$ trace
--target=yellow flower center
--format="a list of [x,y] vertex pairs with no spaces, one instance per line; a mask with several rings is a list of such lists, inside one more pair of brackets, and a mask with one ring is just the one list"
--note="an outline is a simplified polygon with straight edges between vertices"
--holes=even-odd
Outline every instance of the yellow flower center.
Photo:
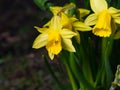
[[58,30],[51,30],[48,34],[48,42],[46,46],[46,48],[48,51],[48,52],[56,55],[59,54],[62,49],[61,42],[61,38]]
[[106,10],[104,10],[99,14],[98,19],[98,20],[95,26],[94,27],[92,32],[96,35],[100,36],[101,37],[109,37],[112,31],[111,30],[111,17],[110,13]]

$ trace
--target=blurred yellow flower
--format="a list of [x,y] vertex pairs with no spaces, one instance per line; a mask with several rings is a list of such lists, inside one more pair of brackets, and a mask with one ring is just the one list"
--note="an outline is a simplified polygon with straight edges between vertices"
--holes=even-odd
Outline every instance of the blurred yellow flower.
[[112,33],[111,26],[112,18],[114,22],[115,20],[115,24],[116,23],[120,24],[120,10],[116,9],[112,7],[108,8],[108,6],[106,0],[90,0],[90,4],[92,9],[94,13],[89,15],[86,19],[85,21],[86,25],[95,25],[92,30],[93,34],[94,34],[101,37],[109,37],[111,34]]
[[71,52],[75,52],[75,49],[73,45],[72,44],[71,38],[76,35],[76,33],[71,31],[67,29],[63,29],[62,26],[61,22],[60,21],[61,17],[58,15],[54,15],[50,22],[49,23],[49,27],[42,27],[44,28],[35,27],[41,34],[36,38],[33,44],[33,48],[37,48],[36,49],[40,48],[44,46],[46,46],[46,48],[48,52],[49,56],[51,59],[52,61],[54,57],[54,55],[58,55],[61,51],[63,49],[67,50]]

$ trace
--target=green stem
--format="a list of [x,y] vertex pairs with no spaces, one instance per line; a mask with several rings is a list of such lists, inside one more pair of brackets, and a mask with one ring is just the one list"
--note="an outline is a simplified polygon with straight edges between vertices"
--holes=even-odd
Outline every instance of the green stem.
[[[69,62],[68,62],[68,59],[66,59],[67,57],[66,54],[63,53],[61,56],[63,62],[66,68],[68,74],[68,77],[69,77],[72,86],[72,90],[78,90],[78,87],[76,83],[74,76],[73,75],[72,71],[71,71],[71,68],[70,69]],[[68,54],[67,55],[68,55]],[[64,56],[65,55],[65,56]],[[65,58],[66,57],[66,58]]]
[[101,87],[106,87],[106,89],[108,89],[112,80],[112,71],[111,70],[109,58],[111,53],[113,42],[114,39],[113,38],[114,35],[113,34],[108,38],[102,38],[101,49],[101,61],[99,66],[97,76],[96,74],[97,78],[96,76],[96,82],[95,80],[94,86],[96,86],[100,83],[101,83]]
[[[102,68],[105,68],[101,70],[103,70],[103,71],[102,75],[101,75],[103,79],[102,80],[104,81],[101,82],[104,87],[106,83],[106,85],[108,88],[112,80],[112,73],[109,61],[109,57],[111,52],[113,42],[113,38],[112,34],[111,37],[107,38],[103,38],[102,41],[102,54],[101,52],[102,58],[101,56],[102,62]],[[104,74],[104,72],[105,72],[105,73]],[[106,82],[105,83],[105,81],[106,81]]]
[[51,74],[51,75],[53,78],[57,83],[57,84],[61,90],[63,90],[62,86],[60,82],[56,76],[54,72],[48,62],[46,57],[43,55],[43,58],[46,66]]
[[[90,59],[89,53],[91,53],[91,51],[88,52],[88,49],[91,47],[88,47],[89,41],[88,43],[88,38],[89,37],[85,36],[86,35],[82,33],[80,34],[81,36],[81,43],[79,47],[80,49],[79,53],[80,52],[82,59],[81,57],[82,61],[82,70],[84,75],[86,79],[86,81],[87,79],[89,83],[90,82],[93,86],[94,83],[92,73],[90,62]],[[89,57],[89,58],[87,57],[88,55]],[[86,42],[85,40],[86,38]]]
[[80,86],[80,89],[83,90],[95,90],[95,88],[90,84],[92,83],[89,83],[88,79],[87,81],[80,69],[80,67],[78,67],[78,65],[76,61],[77,58],[74,57],[76,56],[72,53],[70,53],[70,66],[74,74],[79,82]]
[[71,71],[67,63],[64,63],[66,67],[67,72],[71,83],[73,90],[78,90],[78,89],[73,76]]

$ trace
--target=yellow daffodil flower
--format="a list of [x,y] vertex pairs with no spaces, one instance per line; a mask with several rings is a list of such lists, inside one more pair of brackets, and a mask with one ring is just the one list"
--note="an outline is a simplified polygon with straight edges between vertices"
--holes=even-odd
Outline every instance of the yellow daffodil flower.
[[72,44],[71,38],[77,34],[67,29],[63,29],[61,24],[60,21],[61,17],[58,15],[54,15],[50,22],[49,23],[49,27],[42,27],[44,28],[35,27],[41,34],[36,38],[33,44],[33,48],[37,48],[36,49],[46,46],[46,48],[48,52],[49,56],[51,59],[52,61],[54,57],[54,55],[58,55],[61,51],[63,49],[67,50],[71,52],[75,52],[75,49],[73,45]]
[[94,34],[101,37],[109,37],[113,31],[111,29],[111,22],[114,21],[116,23],[120,24],[120,10],[116,9],[112,7],[108,8],[108,4],[107,4],[106,0],[90,0],[91,9],[92,9],[94,13],[89,15],[86,19],[85,21],[86,25],[95,25],[92,30],[93,34]]
[[[55,15],[60,15],[61,19],[60,20],[62,27],[62,28],[67,29],[68,29],[75,32],[77,35],[75,37],[78,43],[80,43],[80,33],[79,35],[78,31],[90,31],[92,28],[87,25],[84,24],[84,22],[80,21],[76,18],[74,16],[72,17],[68,17],[66,14],[66,12],[69,12],[65,10],[70,10],[68,9],[72,7],[67,8],[67,5],[64,9],[64,7],[53,6],[55,7],[50,7],[50,9],[54,16]],[[88,11],[90,10],[82,9],[77,9],[79,10],[81,15],[80,16],[81,19],[90,12]],[[45,26],[45,27],[48,26],[49,28],[49,21]],[[74,5],[73,4],[69,4],[72,5],[74,8]]]

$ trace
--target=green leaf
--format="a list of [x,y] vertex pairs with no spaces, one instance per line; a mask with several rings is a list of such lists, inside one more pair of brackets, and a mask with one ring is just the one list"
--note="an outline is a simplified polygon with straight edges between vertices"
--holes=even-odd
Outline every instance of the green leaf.
[[70,55],[67,53],[69,52],[64,51],[60,54],[62,55],[60,56],[64,64],[67,71],[68,76],[72,87],[72,90],[78,90],[77,82],[74,76],[70,66],[69,63],[69,59],[65,57]]
[[112,0],[111,1],[111,5],[116,8],[119,9],[120,9],[120,0],[114,0],[116,1]]
[[[109,59],[110,61],[109,57],[111,53],[112,46],[113,42],[113,36],[112,35],[108,38],[102,38],[102,54],[101,52],[102,58],[102,65],[104,65],[100,68],[104,68],[104,72],[106,72],[100,76],[103,77],[102,86],[103,84],[106,88],[107,89],[111,83],[112,79],[112,71],[110,65],[109,61],[110,63]],[[104,76],[104,74],[105,74],[105,75]],[[106,84],[106,85],[105,86],[105,84]]]
[[78,67],[78,65],[76,61],[77,57],[76,59],[74,53],[70,53],[70,59],[69,57],[70,62],[70,66],[74,74],[79,82],[81,89],[82,90],[84,90],[82,88],[86,89],[85,90],[89,89],[90,90],[95,90],[95,89],[85,78],[83,74],[80,69],[80,67]]

